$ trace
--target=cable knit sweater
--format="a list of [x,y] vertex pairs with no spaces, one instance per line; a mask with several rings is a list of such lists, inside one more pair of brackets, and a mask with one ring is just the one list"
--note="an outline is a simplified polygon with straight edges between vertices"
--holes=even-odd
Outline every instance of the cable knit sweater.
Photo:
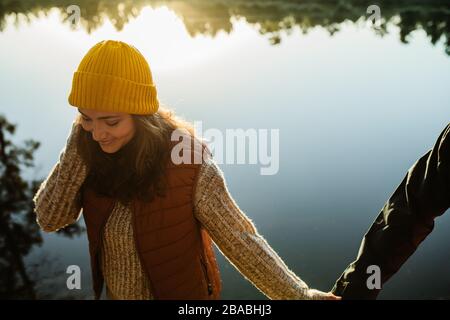
[[[309,288],[304,282],[293,273],[259,233],[251,220],[237,205],[229,192],[222,172],[212,158],[206,158],[201,166],[195,190],[194,214],[208,232],[216,245],[224,255],[241,274],[270,299],[323,299],[323,293]],[[107,297],[111,299],[152,299],[151,288],[139,260],[134,243],[130,209],[117,202],[105,226],[101,254],[101,267],[105,281]],[[42,184],[34,197],[36,220],[40,227],[47,232],[56,231],[78,220],[82,207],[80,193],[80,188],[87,175],[88,169],[77,152],[75,140],[80,128],[74,122],[66,146],[61,152],[58,161]]]

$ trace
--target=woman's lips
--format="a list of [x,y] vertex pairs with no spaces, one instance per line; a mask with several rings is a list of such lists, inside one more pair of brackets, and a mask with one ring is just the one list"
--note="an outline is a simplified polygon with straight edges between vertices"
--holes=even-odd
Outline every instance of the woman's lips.
[[104,146],[111,144],[111,142],[114,140],[110,140],[105,142],[100,142],[101,145]]

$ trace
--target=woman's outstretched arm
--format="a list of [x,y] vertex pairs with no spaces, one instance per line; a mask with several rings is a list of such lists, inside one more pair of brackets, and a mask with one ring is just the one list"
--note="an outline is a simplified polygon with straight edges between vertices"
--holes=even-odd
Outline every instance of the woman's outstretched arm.
[[250,219],[239,208],[228,191],[224,177],[222,172],[212,158],[208,157],[205,161],[200,170],[195,193],[195,215],[224,255],[248,280],[270,299],[329,299],[334,297],[330,294],[311,289],[287,267],[283,261],[258,232]]
[[80,189],[87,175],[87,167],[77,152],[76,140],[81,129],[82,130],[81,126],[74,121],[65,147],[61,152],[59,156],[59,161],[55,164],[47,178],[41,184],[33,199],[35,205],[36,221],[44,232],[53,232],[77,221],[80,215],[81,205],[81,198]]

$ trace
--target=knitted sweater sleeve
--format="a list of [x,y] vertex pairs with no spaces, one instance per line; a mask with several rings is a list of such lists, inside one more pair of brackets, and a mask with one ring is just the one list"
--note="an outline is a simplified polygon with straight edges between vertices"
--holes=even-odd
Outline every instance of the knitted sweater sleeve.
[[270,299],[321,299],[313,293],[317,290],[309,289],[307,285],[291,271],[258,231],[252,221],[237,205],[229,192],[222,172],[213,159],[209,157],[204,162],[200,170],[195,192],[195,215],[220,250],[236,269],[259,290]]
[[54,165],[46,179],[42,182],[33,198],[35,208],[36,220],[41,229],[46,232],[53,232],[77,221],[80,215],[81,206],[81,198],[80,189],[87,175],[87,166],[81,158],[77,151],[76,142],[79,133],[82,129],[80,125],[73,122],[71,130],[65,147],[60,153],[58,162]]

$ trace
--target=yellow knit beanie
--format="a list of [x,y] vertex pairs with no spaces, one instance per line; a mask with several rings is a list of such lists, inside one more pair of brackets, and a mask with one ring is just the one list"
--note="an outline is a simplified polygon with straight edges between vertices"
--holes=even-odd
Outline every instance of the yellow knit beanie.
[[133,114],[153,114],[158,110],[159,104],[156,88],[154,84],[150,68],[144,57],[135,47],[120,41],[104,40],[93,46],[84,57],[73,77],[72,88],[68,100],[72,106],[100,111],[113,112],[121,112]]

